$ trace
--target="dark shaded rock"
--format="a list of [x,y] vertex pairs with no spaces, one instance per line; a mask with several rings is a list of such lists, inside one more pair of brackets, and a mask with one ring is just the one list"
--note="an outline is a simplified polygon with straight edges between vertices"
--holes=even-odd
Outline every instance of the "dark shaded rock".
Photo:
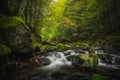
[[112,47],[104,46],[103,48],[106,53],[113,54],[117,54],[119,52]]
[[73,65],[78,64],[82,64],[86,61],[83,59],[78,55],[70,55],[72,56],[68,56],[67,59],[67,60],[72,62]]
[[64,80],[90,80],[90,78],[88,76],[81,74],[77,72],[70,74],[70,76],[66,79]]
[[4,79],[6,75],[6,71],[0,70],[0,80],[4,80]]
[[68,50],[64,52],[63,52],[65,56],[66,56],[70,55],[73,51],[72,50]]
[[47,58],[43,58],[40,62],[43,64],[41,65],[48,65],[52,62]]
[[23,26],[22,24],[18,26],[13,29],[9,30],[10,31],[7,30],[3,32],[4,34],[4,39],[7,43],[8,45],[9,43],[9,47],[10,46],[12,51],[14,52],[23,53],[29,53],[31,50],[30,46],[31,48],[30,43],[31,45],[30,32],[30,31],[26,29],[25,30],[24,24]]
[[52,76],[50,77],[56,80],[65,80],[66,77],[67,79],[68,75],[69,77],[68,72],[62,71],[63,70],[59,71],[56,71],[51,73],[49,76]]
[[8,45],[11,49],[12,52],[17,53],[30,53],[31,51],[31,32],[30,30],[20,18],[16,17],[5,17],[7,18],[0,19],[0,23],[1,25],[0,27],[1,31],[0,35],[1,34],[2,41],[4,41],[6,45]]

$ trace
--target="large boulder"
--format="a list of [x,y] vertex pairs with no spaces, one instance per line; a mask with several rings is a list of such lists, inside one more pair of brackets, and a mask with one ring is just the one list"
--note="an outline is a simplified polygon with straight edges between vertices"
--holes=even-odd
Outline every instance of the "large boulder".
[[0,29],[1,39],[2,43],[4,43],[11,48],[11,51],[15,53],[30,53],[31,51],[31,32],[28,26],[26,24],[25,26],[24,20],[23,22],[20,18],[16,17],[4,17],[0,19]]

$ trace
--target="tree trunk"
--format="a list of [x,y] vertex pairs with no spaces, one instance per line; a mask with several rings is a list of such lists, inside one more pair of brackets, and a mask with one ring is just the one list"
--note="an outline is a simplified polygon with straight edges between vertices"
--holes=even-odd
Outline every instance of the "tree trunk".
[[111,23],[111,32],[115,30],[113,30],[114,28],[113,21],[111,9],[109,8],[110,17]]
[[25,7],[25,21],[28,26],[29,21],[28,23],[28,11],[29,1],[27,0],[27,3]]

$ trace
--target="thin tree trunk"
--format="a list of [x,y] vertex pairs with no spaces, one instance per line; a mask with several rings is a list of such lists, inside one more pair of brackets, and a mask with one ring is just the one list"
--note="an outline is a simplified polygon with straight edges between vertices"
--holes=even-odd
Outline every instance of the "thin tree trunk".
[[26,0],[22,1],[22,2],[19,9],[17,16],[22,16],[22,15],[24,11],[26,6],[27,0]]
[[[29,13],[29,26],[33,26],[32,25],[31,22],[32,24],[32,15],[33,17],[32,12],[32,6],[33,2],[32,4],[33,1],[31,0],[30,4]],[[33,27],[31,27],[31,28],[32,28]]]
[[102,39],[103,35],[101,22],[101,18],[100,15],[98,15],[98,19],[99,31],[99,37],[101,37]]
[[111,24],[111,32],[112,32],[114,28],[112,16],[111,10],[109,9],[110,16]]
[[25,7],[25,21],[28,25],[28,7],[29,5],[28,0],[27,1],[27,3]]

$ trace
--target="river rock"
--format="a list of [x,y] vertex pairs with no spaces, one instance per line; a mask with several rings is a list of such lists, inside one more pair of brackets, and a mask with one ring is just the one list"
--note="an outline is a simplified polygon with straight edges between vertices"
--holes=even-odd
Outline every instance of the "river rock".
[[48,65],[52,62],[47,58],[42,58],[42,60],[40,61],[42,64],[43,65]]
[[80,64],[82,64],[86,61],[83,59],[78,55],[70,55],[72,56],[68,56],[67,59],[67,60],[72,62],[73,65]]
[[61,70],[57,70],[59,71],[52,72],[52,73],[47,76],[50,76],[52,79],[57,80],[64,80],[69,76],[68,72],[63,71]]
[[11,51],[15,53],[30,53],[31,51],[31,32],[28,26],[26,25],[25,24],[20,18],[16,17],[5,17],[1,19],[0,20],[0,25],[1,23],[0,28],[1,39],[2,43],[4,43],[11,48]]

